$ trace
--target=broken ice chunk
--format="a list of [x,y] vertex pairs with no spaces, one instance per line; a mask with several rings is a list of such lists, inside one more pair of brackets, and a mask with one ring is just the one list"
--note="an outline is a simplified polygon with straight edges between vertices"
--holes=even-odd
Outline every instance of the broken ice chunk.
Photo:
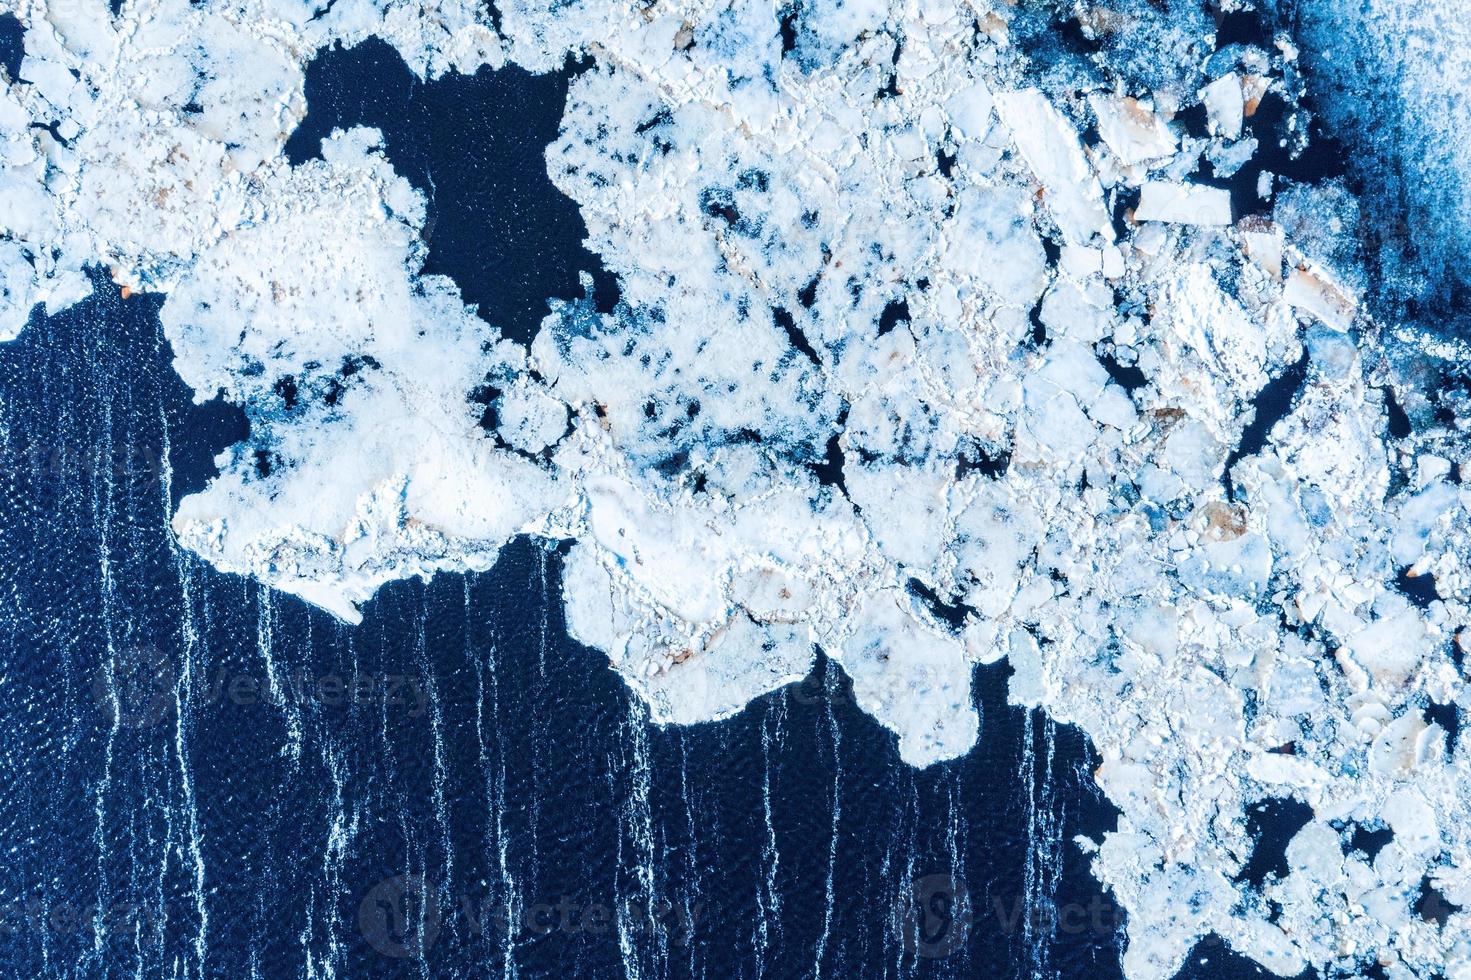
[[500,399],[498,431],[508,445],[527,453],[538,453],[561,438],[568,426],[568,413],[564,404],[546,393],[541,387],[522,382],[511,385]]
[[1226,179],[1234,176],[1253,158],[1259,147],[1258,141],[1252,137],[1235,141],[1228,141],[1223,138],[1214,139],[1206,151],[1206,158],[1211,164],[1216,177]]
[[1047,276],[1046,257],[1041,241],[1030,219],[1030,203],[1025,194],[1012,189],[971,187],[962,192],[942,261],[945,267],[960,275],[972,276],[1004,301],[1026,307],[1033,304],[1044,288]]
[[1229,191],[1198,184],[1151,181],[1146,182],[1142,190],[1140,203],[1135,213],[1136,220],[1204,226],[1223,226],[1231,224],[1231,205]]
[[1094,95],[1089,97],[1089,105],[1095,112],[1101,137],[1122,163],[1131,166],[1169,156],[1176,150],[1177,141],[1164,122],[1149,106],[1133,98],[1113,96]]
[[1281,228],[1275,224],[1260,218],[1249,218],[1242,221],[1241,230],[1244,249],[1248,258],[1274,281],[1280,281],[1282,276],[1284,237]]
[[1323,271],[1310,263],[1305,263],[1292,269],[1288,276],[1284,297],[1289,304],[1312,315],[1326,325],[1340,331],[1346,331],[1351,324],[1355,315],[1356,303],[1352,297]]
[[946,105],[950,115],[951,124],[959,135],[968,139],[983,139],[990,130],[992,116],[993,100],[990,90],[983,81],[976,80],[973,84],[950,98]]
[[1423,621],[1409,601],[1395,594],[1382,594],[1374,605],[1375,620],[1347,637],[1344,648],[1356,663],[1370,672],[1379,687],[1392,690],[1407,680],[1416,664],[1428,651],[1432,643]]
[[1095,235],[1112,241],[1111,223],[1103,202],[1101,185],[1087,163],[1073,128],[1041,92],[1034,88],[1001,94],[997,97],[996,108],[1027,164],[1044,188],[1053,217],[1067,242],[1080,245],[1090,244]]
[[27,323],[30,312],[36,301],[35,290],[35,273],[20,247],[11,242],[0,242],[0,340],[10,340],[17,336]]
[[964,754],[975,742],[980,721],[970,699],[971,670],[960,645],[952,639],[933,634],[908,613],[907,604],[893,589],[867,595],[852,616],[853,635],[842,645],[841,663],[853,682],[853,691],[861,707],[898,735],[900,757],[913,766],[925,766]]

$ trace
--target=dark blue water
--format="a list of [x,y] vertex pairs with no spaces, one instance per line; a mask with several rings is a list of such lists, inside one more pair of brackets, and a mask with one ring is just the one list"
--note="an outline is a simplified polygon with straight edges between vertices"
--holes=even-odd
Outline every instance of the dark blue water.
[[[974,692],[984,717],[981,744],[965,759],[917,772],[898,761],[894,739],[855,707],[841,673],[824,661],[805,683],[760,699],[731,721],[685,729],[653,728],[601,655],[566,638],[559,594],[561,552],[525,539],[510,546],[490,573],[397,584],[380,592],[355,628],[179,553],[166,530],[172,500],[205,485],[214,452],[245,436],[245,419],[223,405],[194,406],[173,371],[152,298],[125,299],[101,276],[94,298],[53,319],[40,318],[0,353],[0,899],[0,975],[20,977],[1077,977],[1117,977],[1122,916],[1089,874],[1073,835],[1099,836],[1114,820],[1090,779],[1096,759],[1080,734],[1004,704],[1005,666],[979,669]],[[464,98],[463,80],[418,87],[416,126],[499,111],[493,103],[451,110],[439,100]],[[515,217],[442,207],[439,239],[476,243],[476,229]],[[1190,976],[1229,976],[1232,957],[1214,951]],[[496,208],[470,188],[448,188],[438,175],[438,193]],[[578,266],[575,245],[546,260],[558,269]]]
[[619,298],[616,280],[582,244],[587,232],[574,202],[556,191],[546,176],[545,149],[556,137],[572,71],[535,76],[513,65],[496,72],[485,67],[472,76],[450,74],[430,84],[419,84],[393,48],[376,37],[350,49],[333,48],[322,52],[308,68],[305,89],[310,110],[285,147],[293,165],[320,155],[320,141],[334,130],[366,125],[382,131],[386,152],[394,167],[428,199],[424,236],[429,248],[424,273],[453,277],[466,301],[507,336],[528,343],[548,310],[548,298],[568,300],[583,297],[579,272],[593,276],[595,302],[602,312],[611,311]]
[[12,13],[0,14],[0,62],[11,79],[17,78],[24,55],[24,28]]

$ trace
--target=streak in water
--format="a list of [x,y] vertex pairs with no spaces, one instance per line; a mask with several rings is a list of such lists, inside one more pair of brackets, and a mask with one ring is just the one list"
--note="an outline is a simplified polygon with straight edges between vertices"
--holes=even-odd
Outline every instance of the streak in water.
[[[193,667],[200,640],[194,620],[190,559],[183,555],[169,534],[169,545],[178,579],[180,603],[182,645],[178,678],[173,691],[174,723],[174,754],[177,762],[188,834],[184,849],[193,872],[193,896],[198,925],[193,944],[198,977],[205,977],[208,943],[208,910],[205,898],[206,872],[203,855],[199,816],[189,752],[188,729],[190,722],[187,693],[193,690]],[[160,405],[160,425],[163,439],[160,457],[160,500],[166,526],[172,505],[172,471],[167,420]]]
[[833,702],[836,696],[836,670],[830,662],[824,670],[825,701],[825,712],[831,737],[833,782],[828,862],[825,883],[825,895],[822,930],[815,949],[813,974],[815,979],[822,976],[822,962],[830,938],[835,890],[834,877],[837,860],[838,837],[842,805],[841,789],[842,773],[841,750],[841,737],[833,707]]

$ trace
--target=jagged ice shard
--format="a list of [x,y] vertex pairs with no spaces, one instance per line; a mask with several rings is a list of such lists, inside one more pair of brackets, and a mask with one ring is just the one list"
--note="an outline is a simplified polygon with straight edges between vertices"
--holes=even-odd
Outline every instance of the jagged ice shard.
[[[437,2],[229,2],[59,0],[5,5],[24,28],[24,51],[0,91],[0,334],[13,339],[38,303],[55,312],[83,299],[100,264],[124,292],[157,291],[177,371],[202,403],[221,394],[249,415],[250,437],[220,456],[218,478],[176,508],[176,538],[220,569],[253,577],[351,621],[382,584],[487,567],[515,535],[567,541],[566,620],[668,724],[716,720],[809,672],[817,644],[843,667],[861,707],[895,733],[901,758],[919,767],[964,755],[982,734],[970,684],[973,665],[1010,659],[1010,698],[1084,730],[1103,758],[1094,778],[1121,812],[1118,829],[1092,848],[1092,870],[1128,910],[1127,976],[1171,977],[1200,936],[1212,932],[1276,973],[1471,976],[1471,761],[1454,745],[1469,696],[1461,643],[1470,599],[1464,339],[1406,312],[1405,238],[1395,239],[1395,288],[1382,288],[1387,251],[1366,255],[1362,230],[1388,207],[1316,166],[1323,140],[1304,104],[1321,60],[1326,115],[1358,120],[1373,104],[1340,105],[1359,63],[1332,57],[1334,27],[1370,14],[1327,3],[1293,31],[1228,36],[1269,13],[1128,0],[1070,5],[866,0],[648,5]],[[580,211],[590,249],[617,280],[619,302],[556,298],[528,344],[476,313],[449,277],[426,273],[428,198],[391,164],[378,129],[335,130],[296,165],[284,149],[306,112],[305,69],[319,51],[382,38],[420,79],[488,71],[551,72],[578,58],[546,174]],[[1410,236],[1462,236],[1465,97],[1421,76],[1371,155],[1409,184]],[[1268,801],[1300,801],[1277,872],[1259,874],[1250,827]],[[1457,36],[1426,30],[1449,5],[1417,4],[1404,73]],[[1345,844],[1363,827],[1393,832],[1374,856]]]

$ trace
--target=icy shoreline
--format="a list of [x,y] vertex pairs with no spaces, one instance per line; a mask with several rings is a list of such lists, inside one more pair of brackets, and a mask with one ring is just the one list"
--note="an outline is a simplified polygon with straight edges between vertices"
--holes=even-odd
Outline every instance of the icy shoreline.
[[[467,4],[136,5],[24,4],[26,60],[0,96],[0,332],[14,337],[37,302],[58,310],[85,294],[84,264],[105,262],[123,290],[158,290],[178,372],[202,402],[222,392],[251,416],[251,440],[220,457],[221,476],[177,509],[177,539],[221,569],[250,575],[352,621],[380,585],[406,577],[487,568],[515,534],[574,539],[564,579],[569,629],[608,658],[661,723],[713,720],[807,673],[817,643],[850,675],[858,704],[896,734],[902,759],[923,766],[965,754],[979,734],[969,684],[974,664],[1011,659],[1011,698],[1085,730],[1104,760],[1095,777],[1121,812],[1118,832],[1092,843],[1095,871],[1129,911],[1128,976],[1170,977],[1198,937],[1212,931],[1283,976],[1311,965],[1354,972],[1376,958],[1392,977],[1471,971],[1464,931],[1471,892],[1468,762],[1452,749],[1467,696],[1458,644],[1469,597],[1462,437],[1437,414],[1426,370],[1467,357],[1463,346],[1376,323],[1359,304],[1366,284],[1352,257],[1353,200],[1339,187],[1283,178],[1306,136],[1293,44],[1213,48],[1209,22],[1128,2],[1088,9],[1074,25],[1097,50],[1086,57],[1047,46],[1062,21],[988,5],[805,4],[794,8],[688,7],[673,13],[589,3],[560,11],[503,4],[498,31]],[[609,314],[586,302],[556,303],[527,350],[468,311],[450,279],[423,274],[425,198],[390,166],[372,129],[334,133],[319,159],[292,168],[282,148],[304,113],[303,67],[321,47],[383,36],[421,78],[513,64],[544,72],[583,52],[593,63],[571,83],[561,137],[546,150],[549,177],[582,210],[591,248],[619,278],[623,303]],[[1312,808],[1286,848],[1287,875],[1250,881],[1249,811],[1286,796]],[[1140,66],[1129,33],[1146,32],[1177,60]],[[1393,831],[1375,856],[1349,844],[1365,828]]]

